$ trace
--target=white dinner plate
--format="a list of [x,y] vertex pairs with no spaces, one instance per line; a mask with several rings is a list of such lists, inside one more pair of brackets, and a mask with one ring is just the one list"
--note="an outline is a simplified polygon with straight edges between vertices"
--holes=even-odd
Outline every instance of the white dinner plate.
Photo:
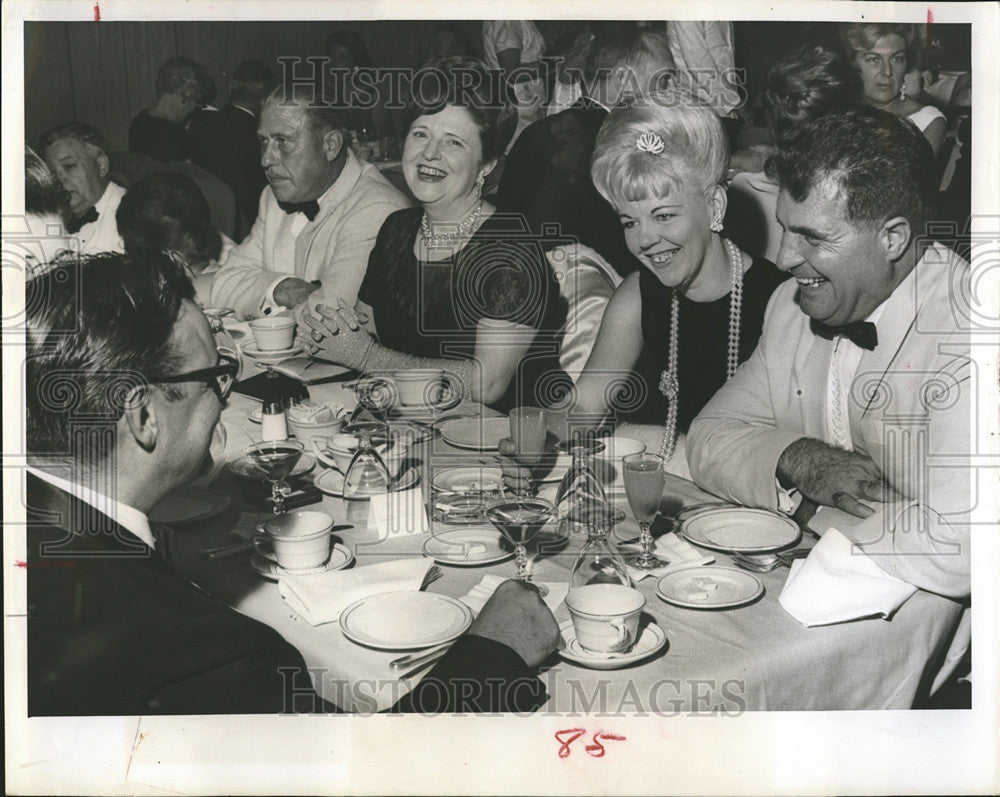
[[298,570],[287,570],[268,558],[256,553],[252,555],[250,563],[254,570],[264,577],[273,580],[277,580],[282,577],[289,576],[309,575],[340,570],[349,566],[354,560],[354,554],[350,549],[339,543],[333,543],[330,557],[326,563],[317,567]]
[[149,514],[150,521],[167,525],[181,524],[208,519],[224,512],[230,504],[230,499],[227,494],[211,489],[191,486],[177,489],[160,500],[152,509]]
[[656,585],[656,593],[664,601],[682,607],[696,609],[720,609],[741,606],[757,599],[764,591],[764,586],[756,576],[746,571],[718,566],[695,566],[670,573],[660,578]]
[[496,529],[483,527],[435,531],[432,537],[425,541],[422,546],[423,553],[441,564],[465,567],[472,567],[492,564],[512,558],[515,552],[503,547],[500,535]]
[[258,348],[255,342],[249,341],[241,345],[243,353],[255,360],[262,363],[271,364],[275,364],[289,358],[296,356],[302,352],[302,347],[298,345],[294,345],[290,348],[270,351],[263,351]]
[[434,475],[431,482],[433,488],[438,491],[450,493],[485,492],[499,491],[503,486],[502,469],[484,466],[471,466],[469,467],[458,467],[439,470]]
[[776,550],[796,543],[801,537],[801,530],[793,520],[765,510],[729,507],[706,510],[693,515],[681,524],[681,534],[693,544],[712,550],[754,553]]
[[[314,477],[314,485],[323,492],[334,497],[343,497],[344,475],[335,469],[325,469]],[[418,483],[420,475],[416,468],[411,467],[400,476],[396,486],[396,492],[411,488]]]
[[340,615],[339,622],[342,631],[348,639],[363,646],[386,650],[405,650],[429,647],[453,640],[463,633],[472,622],[473,616],[470,608],[457,599],[436,593],[412,591],[383,592],[360,600],[347,607]]
[[[245,455],[229,464],[229,469],[236,475],[244,478],[265,481],[263,474],[257,467],[250,458]],[[289,477],[296,477],[304,474],[312,470],[316,463],[315,458],[309,454],[302,454],[292,471]]]
[[509,420],[504,417],[477,417],[452,418],[439,424],[439,429],[443,438],[448,444],[460,448],[480,450],[497,450],[500,439],[509,436]]
[[582,648],[577,641],[572,620],[561,623],[559,629],[565,645],[558,653],[561,658],[591,669],[610,670],[623,668],[649,657],[664,647],[667,641],[665,633],[653,622],[646,624],[634,646],[628,652],[616,653],[595,653]]

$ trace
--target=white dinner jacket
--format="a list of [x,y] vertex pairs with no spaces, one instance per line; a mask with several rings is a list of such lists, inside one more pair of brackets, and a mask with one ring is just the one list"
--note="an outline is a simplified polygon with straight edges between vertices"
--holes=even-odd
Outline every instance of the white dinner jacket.
[[[884,570],[916,586],[959,599],[969,595],[969,528],[967,516],[970,509],[970,407],[974,384],[969,356],[968,322],[961,309],[968,294],[969,264],[939,244],[932,244],[915,267],[915,279],[905,280],[887,301],[877,325],[879,342],[874,351],[865,351],[850,388],[849,423],[855,450],[872,457],[895,492],[918,503],[889,529],[881,512],[849,533]],[[690,428],[686,449],[693,479],[703,488],[740,504],[776,510],[778,499],[775,476],[779,456],[789,444],[805,436],[824,440],[827,380],[834,343],[810,332],[809,320],[796,303],[797,282],[791,280],[778,287],[769,304],[758,349],[697,416]]]

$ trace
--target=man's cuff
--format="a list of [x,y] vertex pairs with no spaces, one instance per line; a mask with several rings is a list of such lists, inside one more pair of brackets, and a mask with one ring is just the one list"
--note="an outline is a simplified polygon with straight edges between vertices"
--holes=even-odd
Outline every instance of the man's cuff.
[[774,482],[776,490],[777,502],[777,506],[778,510],[787,515],[791,516],[798,508],[803,499],[803,497],[797,488],[786,489],[781,486],[777,477],[775,477]]

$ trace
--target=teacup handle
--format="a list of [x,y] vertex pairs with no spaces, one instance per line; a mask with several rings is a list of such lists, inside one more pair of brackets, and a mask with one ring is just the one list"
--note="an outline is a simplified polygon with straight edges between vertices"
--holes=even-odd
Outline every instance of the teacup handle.
[[336,461],[324,454],[317,442],[317,438],[310,438],[310,445],[314,454],[316,455],[319,460],[327,466],[339,471],[340,469]]
[[[273,557],[273,548],[270,539],[266,533],[256,533],[250,538],[254,549],[257,554],[272,564],[277,565],[277,561]],[[265,550],[261,547],[266,543]]]
[[627,623],[624,619],[613,619],[610,623],[617,633],[617,637],[613,646],[615,649],[627,645],[629,634]]

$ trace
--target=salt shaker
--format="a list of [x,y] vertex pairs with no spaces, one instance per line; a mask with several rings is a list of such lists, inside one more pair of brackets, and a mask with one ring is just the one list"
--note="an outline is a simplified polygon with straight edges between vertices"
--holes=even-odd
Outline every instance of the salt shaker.
[[288,436],[287,420],[283,402],[279,399],[273,399],[264,402],[262,410],[261,423],[261,439],[265,442],[286,440]]

